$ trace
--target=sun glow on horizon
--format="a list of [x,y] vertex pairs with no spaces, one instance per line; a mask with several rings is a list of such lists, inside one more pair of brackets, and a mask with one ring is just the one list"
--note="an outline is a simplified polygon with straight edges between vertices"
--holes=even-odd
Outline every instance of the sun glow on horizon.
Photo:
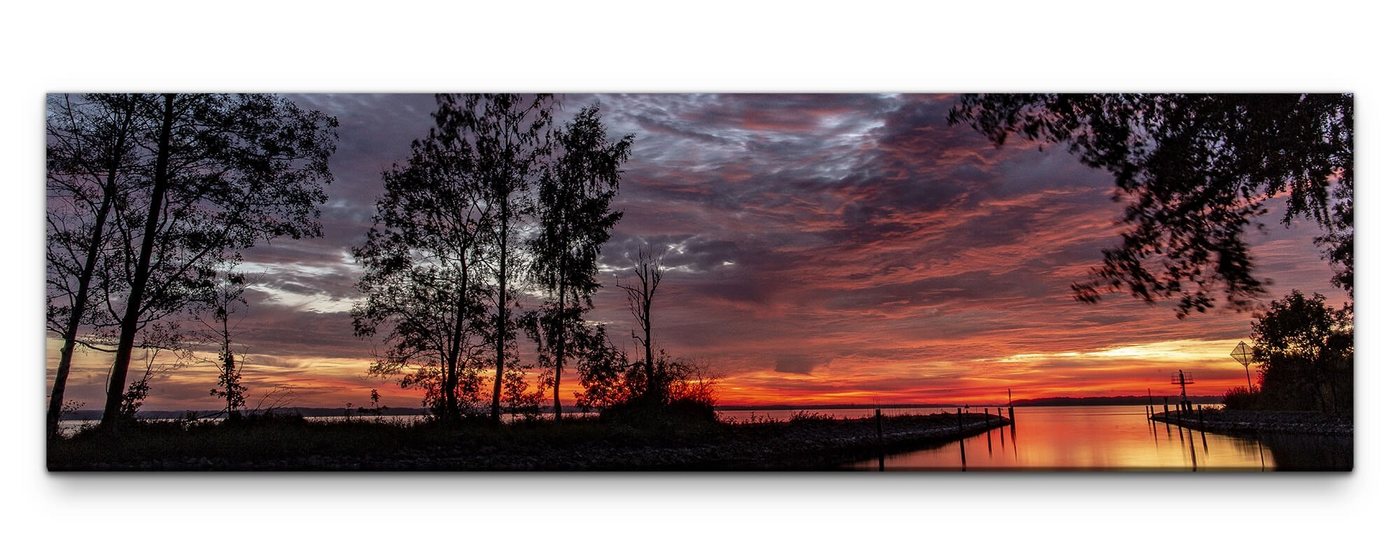
[[1086,359],[1129,360],[1169,363],[1194,363],[1219,360],[1221,356],[1227,356],[1229,351],[1239,341],[1234,339],[1214,340],[1187,339],[1117,346],[1083,352],[1075,351],[1039,353],[1023,353],[987,360],[1002,363],[1041,363],[1059,360],[1082,360]]

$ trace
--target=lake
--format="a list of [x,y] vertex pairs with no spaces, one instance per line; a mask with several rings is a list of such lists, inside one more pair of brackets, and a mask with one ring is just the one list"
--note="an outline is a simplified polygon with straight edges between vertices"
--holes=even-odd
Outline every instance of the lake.
[[[922,450],[889,454],[884,459],[885,470],[1015,470],[1038,469],[1071,470],[1171,470],[1188,471],[1211,470],[1257,471],[1282,470],[1349,470],[1352,459],[1351,438],[1270,435],[1262,439],[1207,433],[1149,421],[1141,405],[1120,406],[1046,407],[1017,407],[1015,428],[1003,427],[976,436]],[[879,459],[851,463],[845,467],[860,470],[878,470]]]

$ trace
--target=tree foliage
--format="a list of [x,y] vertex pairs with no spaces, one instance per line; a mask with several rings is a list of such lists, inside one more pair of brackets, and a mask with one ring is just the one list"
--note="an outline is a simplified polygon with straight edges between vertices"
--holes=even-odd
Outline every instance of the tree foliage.
[[575,392],[576,406],[586,411],[601,409],[624,402],[633,394],[640,394],[644,384],[625,377],[630,369],[626,354],[611,343],[605,327],[598,325],[580,332],[580,352],[576,361],[577,373],[582,392]]
[[280,237],[320,236],[319,206],[326,198],[321,186],[330,182],[328,159],[334,149],[336,120],[319,112],[303,110],[284,97],[260,94],[162,94],[137,96],[135,103],[146,126],[140,129],[136,142],[144,163],[133,171],[140,179],[141,188],[116,212],[117,247],[111,253],[111,265],[100,267],[106,292],[103,297],[115,322],[115,351],[103,421],[118,414],[129,363],[140,330],[152,321],[194,304],[211,288],[217,264],[239,261],[238,250]]
[[1350,311],[1330,308],[1324,297],[1318,293],[1309,298],[1295,290],[1286,297],[1271,303],[1267,311],[1259,315],[1252,324],[1255,359],[1260,368],[1260,401],[1271,408],[1312,409],[1338,412],[1351,410],[1354,345],[1354,329]]
[[[482,268],[490,235],[485,209],[487,192],[473,153],[463,151],[454,135],[435,126],[424,139],[414,141],[408,161],[383,173],[385,191],[377,203],[377,212],[365,243],[352,252],[365,271],[358,285],[366,299],[352,310],[356,335],[367,337],[382,334],[387,349],[377,355],[370,374],[398,377],[402,386],[424,389],[426,406],[441,418],[454,419],[463,414],[465,406],[479,402],[483,381],[477,373],[485,364],[490,327],[485,313],[490,294]],[[442,115],[434,114],[441,127]]]
[[[103,422],[122,416],[128,399],[127,371],[137,350],[175,349],[185,338],[178,329],[177,313],[198,304],[213,285],[217,263],[238,261],[238,250],[275,237],[318,235],[317,207],[325,198],[320,186],[330,181],[327,160],[333,148],[335,120],[317,112],[301,110],[283,97],[265,95],[155,94],[95,94],[78,96],[50,96],[48,121],[49,247],[49,325],[65,341],[51,398],[59,404],[76,344],[114,353]],[[52,421],[59,406],[50,404]]]
[[241,360],[234,347],[232,335],[234,326],[232,318],[247,302],[243,295],[248,283],[245,275],[230,268],[222,272],[213,290],[208,293],[204,304],[211,317],[212,322],[200,319],[209,335],[215,339],[219,349],[215,366],[219,372],[214,389],[210,388],[209,395],[224,401],[224,413],[230,421],[240,419],[247,402],[246,396],[247,388],[242,382],[242,371],[246,361],[246,354]]
[[112,215],[139,184],[130,169],[140,166],[134,138],[139,127],[136,95],[99,95],[83,96],[55,95],[48,98],[47,127],[47,240],[46,262],[47,328],[61,338],[63,344],[50,393],[46,430],[50,437],[56,436],[74,351],[79,344],[93,345],[79,338],[83,328],[103,325],[106,320],[97,301],[98,291],[93,282],[113,243]]
[[616,142],[609,141],[596,104],[583,109],[561,130],[552,135],[553,158],[545,164],[537,192],[536,213],[539,231],[527,244],[532,257],[529,270],[531,281],[549,294],[540,308],[526,317],[527,332],[537,345],[540,365],[553,369],[553,376],[545,374],[545,384],[552,388],[555,421],[562,417],[559,389],[565,362],[585,351],[581,343],[590,341],[584,315],[593,307],[592,296],[600,286],[596,280],[599,252],[623,214],[610,208],[622,173],[621,166],[629,155],[632,138],[631,134]]
[[1243,234],[1260,223],[1268,198],[1286,199],[1285,226],[1300,218],[1318,223],[1324,233],[1315,240],[1335,269],[1334,283],[1351,293],[1353,281],[1353,97],[1341,94],[991,94],[965,96],[950,112],[949,123],[967,123],[1000,146],[1013,134],[1037,142],[1063,143],[1087,165],[1112,172],[1120,197],[1127,199],[1121,245],[1104,251],[1103,264],[1093,270],[1094,279],[1074,286],[1077,299],[1094,303],[1106,292],[1126,290],[1146,302],[1175,299],[1178,316],[1213,308],[1219,291],[1232,309],[1248,309],[1264,290],[1265,282],[1255,276],[1254,262]]
[[503,384],[510,372],[519,372],[509,364],[518,362],[515,339],[520,325],[513,313],[513,306],[518,299],[516,282],[523,277],[527,260],[522,228],[533,209],[529,195],[540,170],[539,166],[549,147],[547,135],[552,123],[553,97],[548,95],[525,96],[513,94],[439,94],[435,120],[446,149],[471,170],[480,195],[480,224],[486,239],[480,246],[485,273],[493,294],[486,309],[492,323],[488,338],[494,347],[495,376],[493,380],[490,415],[493,420],[500,420]]
[[355,256],[366,269],[359,285],[367,299],[354,310],[356,333],[373,337],[381,327],[388,349],[379,356],[370,373],[399,376],[402,385],[424,388],[428,405],[452,419],[464,413],[462,403],[474,404],[482,397],[480,371],[493,365],[496,371],[491,390],[491,417],[499,420],[503,390],[508,408],[528,410],[533,393],[521,388],[519,378],[524,375],[514,348],[518,324],[512,314],[526,257],[523,230],[532,209],[529,196],[545,149],[552,102],[548,96],[488,95],[441,95],[428,136],[414,142],[409,160],[384,174],[386,192],[377,203],[377,214],[365,244],[355,249]]
[[[648,375],[645,362],[641,360],[629,361],[625,353],[605,342],[589,347],[589,352],[579,359],[579,375],[582,392],[575,392],[576,404],[580,409],[602,411],[624,409],[640,410],[664,408],[680,404],[713,407],[715,403],[714,387],[718,377],[706,363],[680,358],[674,358],[662,349],[657,351],[652,373]],[[607,336],[599,330],[595,336]]]

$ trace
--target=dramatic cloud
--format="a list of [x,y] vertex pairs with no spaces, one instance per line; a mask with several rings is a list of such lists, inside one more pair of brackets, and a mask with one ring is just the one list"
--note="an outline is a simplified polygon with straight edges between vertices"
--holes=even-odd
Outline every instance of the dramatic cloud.
[[[1220,311],[1179,321],[1170,306],[1150,306],[1123,296],[1090,306],[1073,301],[1069,290],[1116,240],[1121,205],[1113,202],[1111,177],[1085,167],[1060,147],[1011,142],[998,150],[976,132],[946,124],[953,96],[851,95],[567,95],[564,112],[597,102],[613,135],[635,134],[635,145],[616,204],[626,213],[604,251],[595,319],[611,324],[616,344],[631,348],[627,308],[613,277],[626,281],[631,256],[642,243],[663,254],[667,273],[658,297],[656,337],[669,353],[706,360],[725,376],[720,389],[722,402],[946,402],[996,398],[1011,386],[1021,395],[1144,393],[1178,368],[1196,372],[1200,390],[1217,393],[1244,380],[1227,352],[1248,334],[1250,316]],[[297,103],[335,115],[342,124],[320,239],[284,241],[246,251],[243,268],[256,278],[238,336],[251,352],[254,392],[289,386],[303,405],[337,406],[365,400],[370,387],[379,388],[391,405],[415,405],[419,396],[364,373],[375,349],[375,341],[354,338],[348,312],[357,300],[358,266],[349,255],[371,224],[384,170],[407,156],[410,143],[429,129],[434,102],[430,95],[299,95]],[[1312,227],[1272,225],[1252,238],[1261,276],[1272,278],[1274,294],[1295,288],[1340,297],[1328,284],[1331,273],[1312,244]],[[197,364],[169,374],[152,392],[153,408],[210,407],[211,368]],[[82,355],[73,395],[91,405],[100,399],[104,355]]]

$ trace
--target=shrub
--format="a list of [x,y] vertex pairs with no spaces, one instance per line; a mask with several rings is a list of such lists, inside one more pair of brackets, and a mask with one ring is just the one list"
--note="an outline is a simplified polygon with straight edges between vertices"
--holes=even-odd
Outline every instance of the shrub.
[[1251,391],[1244,387],[1234,387],[1227,391],[1223,397],[1223,403],[1225,408],[1229,410],[1257,410],[1260,408],[1259,395],[1258,391]]

